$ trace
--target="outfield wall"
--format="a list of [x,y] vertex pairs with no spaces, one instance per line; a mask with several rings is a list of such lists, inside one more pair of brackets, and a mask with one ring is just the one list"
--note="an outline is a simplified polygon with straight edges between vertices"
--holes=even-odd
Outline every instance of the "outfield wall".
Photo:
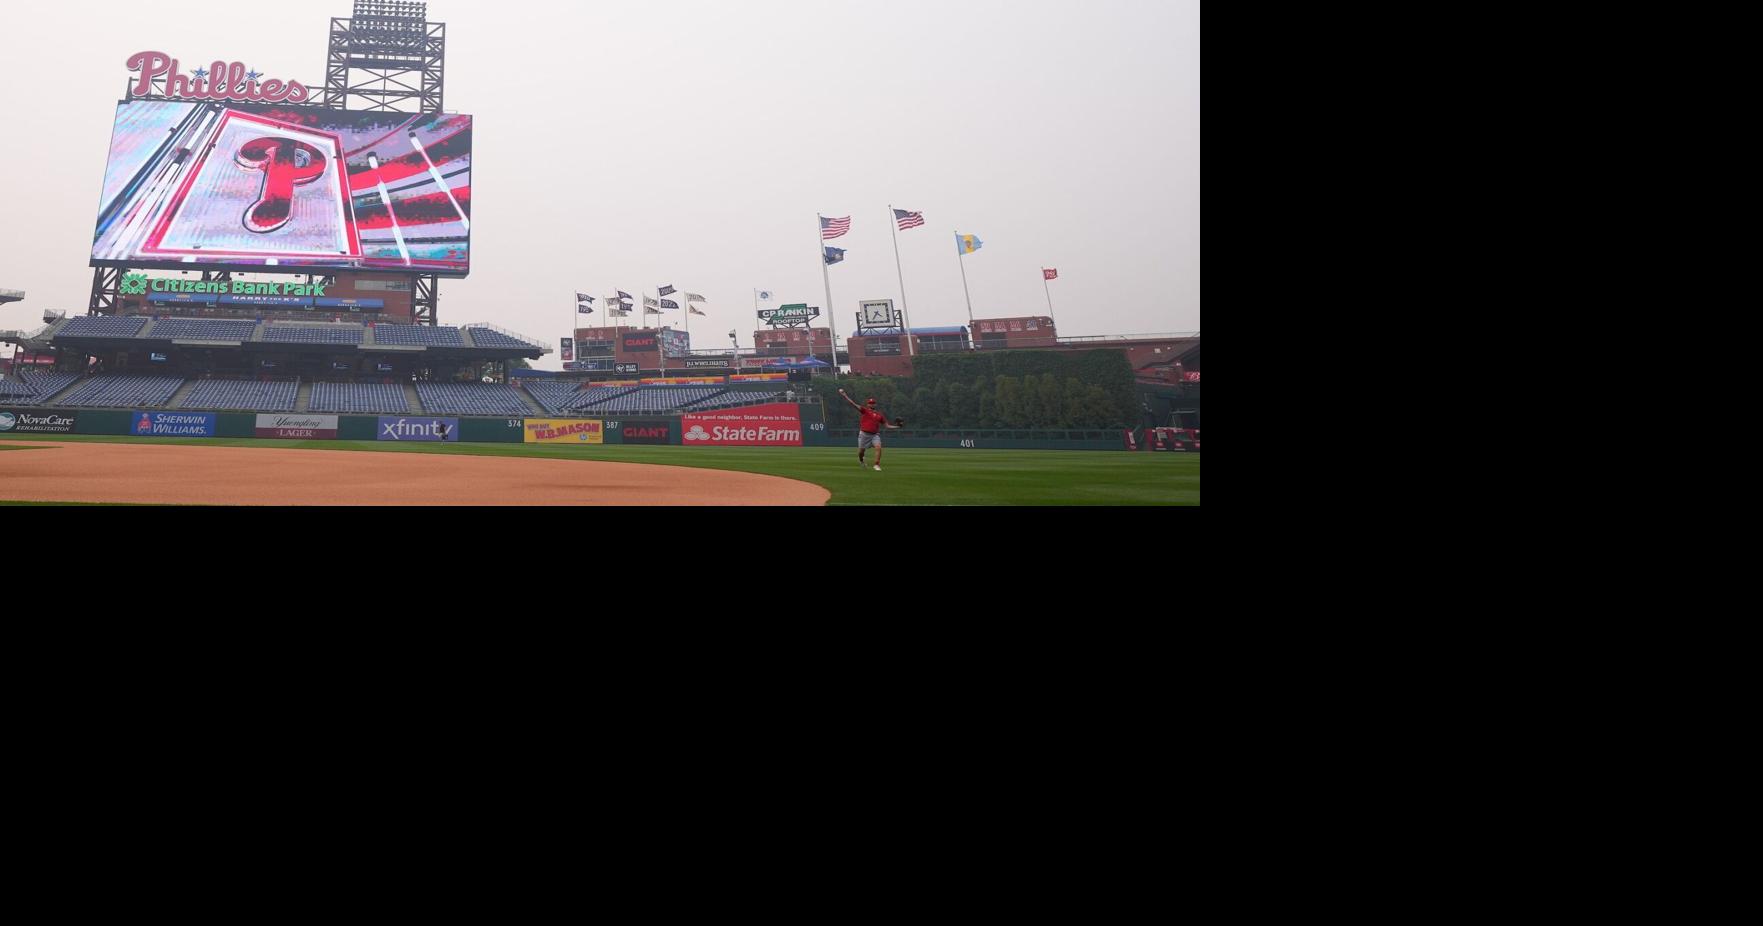
[[[152,410],[134,411],[0,407],[0,438],[15,434],[43,435],[154,436],[189,438],[254,438],[311,441],[337,440],[412,443],[473,443],[719,447],[855,447],[857,431],[827,431],[821,405],[777,404],[671,416],[592,419],[327,415],[300,413],[263,414]],[[948,430],[887,432],[884,441],[890,448],[1119,451],[1127,449],[1119,431]]]

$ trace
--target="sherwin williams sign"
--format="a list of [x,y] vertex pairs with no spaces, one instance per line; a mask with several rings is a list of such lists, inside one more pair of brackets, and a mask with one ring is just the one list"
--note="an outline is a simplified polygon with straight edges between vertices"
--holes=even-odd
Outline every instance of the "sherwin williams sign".
[[524,442],[529,444],[550,443],[588,444],[597,445],[605,443],[603,421],[568,421],[526,420],[524,428]]
[[380,417],[377,423],[376,439],[380,441],[405,442],[459,442],[459,420],[451,418],[402,418]]
[[336,440],[339,432],[339,416],[291,415],[259,415],[256,422],[255,437],[267,439],[311,440]]
[[800,405],[776,404],[687,415],[682,420],[682,442],[687,446],[742,446],[803,447]]
[[0,434],[17,433],[55,433],[68,434],[73,433],[77,414],[58,415],[54,414],[34,414],[26,412],[0,412]]
[[174,437],[199,437],[208,438],[216,436],[218,414],[156,413],[141,412],[135,415],[130,433],[137,436]]

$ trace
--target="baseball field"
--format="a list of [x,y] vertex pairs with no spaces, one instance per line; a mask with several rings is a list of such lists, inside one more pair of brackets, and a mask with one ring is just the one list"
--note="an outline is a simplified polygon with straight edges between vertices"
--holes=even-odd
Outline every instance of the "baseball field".
[[50,436],[9,436],[0,442],[0,506],[73,504],[268,505],[569,505],[656,506],[693,505],[982,506],[1199,506],[1199,454],[1160,453],[887,449],[881,473],[858,465],[854,448],[727,448],[474,444],[389,444],[372,442]]

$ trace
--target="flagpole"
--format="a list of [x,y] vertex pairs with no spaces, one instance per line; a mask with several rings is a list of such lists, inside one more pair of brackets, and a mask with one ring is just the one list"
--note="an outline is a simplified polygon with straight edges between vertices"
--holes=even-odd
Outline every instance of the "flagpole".
[[915,357],[915,347],[907,302],[907,298],[903,280],[903,271],[898,244],[898,230],[899,222],[896,217],[894,208],[890,204],[889,209],[890,226],[893,237],[894,248],[896,253],[896,262],[902,299],[901,304],[906,327],[906,338],[909,357]]
[[960,263],[965,295],[969,312],[970,332],[974,324],[971,296],[965,271],[965,256],[966,250],[964,244],[960,239],[960,232],[954,232],[958,242],[958,262]]
[[[830,288],[830,276],[825,243],[823,217],[817,214],[817,252],[822,266],[826,292],[827,311],[830,326],[833,374],[836,382],[839,378],[839,365],[837,356],[838,344],[836,318],[837,314]],[[813,357],[812,340],[812,329],[810,324],[809,355]]]
[[1057,326],[1052,301],[1050,295],[1050,282],[1047,278],[1046,271],[1043,267],[1043,277],[1044,289],[1046,290],[1049,309],[1049,318],[1053,323],[1055,331],[1055,336],[1053,339],[1053,346],[1057,346],[1057,341],[1056,332]]

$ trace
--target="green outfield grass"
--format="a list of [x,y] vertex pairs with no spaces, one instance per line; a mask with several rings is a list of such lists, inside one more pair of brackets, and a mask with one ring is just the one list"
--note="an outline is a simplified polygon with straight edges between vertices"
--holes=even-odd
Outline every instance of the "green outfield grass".
[[339,451],[423,453],[586,460],[742,471],[796,479],[821,486],[832,492],[831,505],[1028,506],[1198,506],[1200,502],[1200,455],[1194,454],[1057,451],[923,450],[897,448],[886,450],[882,473],[858,466],[854,448],[713,448],[614,446],[591,447],[500,444],[398,444],[340,441],[278,441],[247,439],[168,439],[113,437],[8,435],[0,439],[18,441],[128,443]]

